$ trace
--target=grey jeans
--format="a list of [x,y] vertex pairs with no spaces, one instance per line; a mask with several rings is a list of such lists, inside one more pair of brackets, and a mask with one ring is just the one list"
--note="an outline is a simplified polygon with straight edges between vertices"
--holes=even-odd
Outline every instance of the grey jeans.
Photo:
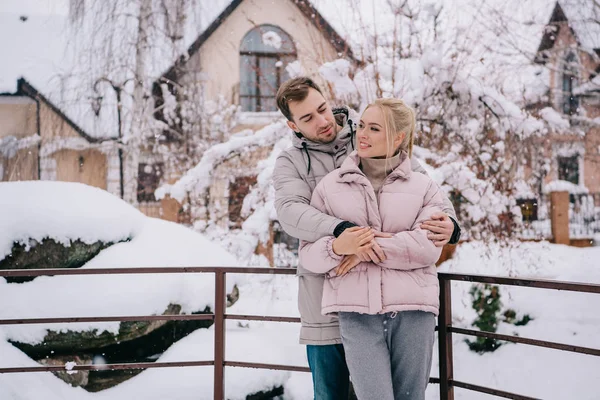
[[424,400],[431,368],[435,325],[435,317],[432,313],[420,311],[402,311],[404,312],[371,315],[348,312],[339,312],[341,336],[346,355],[346,359],[355,391],[359,400]]

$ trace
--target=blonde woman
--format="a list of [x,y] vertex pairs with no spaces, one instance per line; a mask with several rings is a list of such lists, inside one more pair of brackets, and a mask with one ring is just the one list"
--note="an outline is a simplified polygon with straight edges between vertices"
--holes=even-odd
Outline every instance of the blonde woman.
[[[356,137],[357,150],[349,155],[341,167],[324,177],[313,193],[311,205],[325,213],[354,223],[351,240],[326,236],[313,243],[301,242],[300,261],[308,270],[327,275],[323,290],[322,311],[324,315],[339,314],[342,340],[353,385],[360,400],[423,399],[429,376],[434,338],[435,318],[439,308],[439,289],[435,264],[442,250],[434,245],[420,225],[432,215],[444,209],[444,196],[434,182],[426,175],[412,172],[410,160],[415,132],[415,115],[413,110],[399,99],[380,99],[368,106],[362,115]],[[385,253],[384,262],[362,262],[356,254],[376,245]]]

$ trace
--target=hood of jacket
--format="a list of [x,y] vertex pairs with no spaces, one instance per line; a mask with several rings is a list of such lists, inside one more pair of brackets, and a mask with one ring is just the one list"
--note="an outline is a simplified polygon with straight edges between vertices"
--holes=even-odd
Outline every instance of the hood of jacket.
[[346,147],[348,143],[354,139],[356,121],[353,121],[348,108],[345,107],[334,108],[333,112],[336,122],[341,128],[333,141],[329,143],[322,143],[313,141],[306,139],[300,132],[294,132],[292,142],[293,146],[299,149],[311,151],[317,151],[334,154],[338,152],[341,149]]

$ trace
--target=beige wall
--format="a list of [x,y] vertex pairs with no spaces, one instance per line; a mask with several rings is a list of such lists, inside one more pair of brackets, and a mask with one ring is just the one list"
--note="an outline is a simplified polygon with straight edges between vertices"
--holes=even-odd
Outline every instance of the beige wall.
[[66,149],[55,152],[52,156],[56,162],[56,179],[59,181],[78,182],[97,187],[106,190],[107,184],[106,175],[107,177],[107,163],[106,156],[97,150],[87,150],[79,151]]
[[40,101],[40,126],[42,142],[59,137],[81,137],[63,118],[44,103]]
[[189,70],[196,71],[201,71],[207,75],[206,98],[211,99],[220,94],[230,101],[238,103],[237,95],[240,78],[240,60],[239,51],[241,42],[246,33],[254,27],[263,24],[270,24],[278,26],[290,35],[295,42],[299,60],[308,74],[315,74],[322,63],[338,58],[337,53],[333,47],[315,27],[290,0],[245,0],[237,8],[206,41],[198,52],[192,56],[187,65]]
[[3,172],[0,175],[0,181],[13,181],[34,180],[38,180],[38,149],[37,145],[31,146],[33,147],[18,150],[13,157],[7,158],[0,156],[0,170]]
[[[31,136],[39,131],[37,124],[37,106],[34,100],[25,96],[0,96],[0,137],[10,136],[21,137]],[[61,137],[80,137],[80,135],[58,114],[43,102],[40,102],[40,124],[42,140],[46,140]]]
[[13,136],[20,138],[33,135],[37,132],[37,123],[36,102],[28,97],[14,96],[0,96],[0,137]]

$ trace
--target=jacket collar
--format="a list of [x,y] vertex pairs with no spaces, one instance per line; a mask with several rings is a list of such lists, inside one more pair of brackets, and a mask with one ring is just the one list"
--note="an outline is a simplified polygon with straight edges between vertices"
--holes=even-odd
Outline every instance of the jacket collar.
[[334,154],[344,149],[351,140],[353,135],[355,122],[348,118],[348,108],[339,108],[334,110],[334,114],[336,121],[342,128],[338,133],[334,141],[330,143],[320,143],[309,140],[300,135],[294,134],[292,141],[294,148],[303,149],[305,148],[311,151],[317,151]]
[[[357,182],[366,178],[363,172],[360,168],[360,158],[357,153],[357,151],[353,151],[346,159],[341,166],[338,172],[338,181],[347,183],[352,182]],[[389,175],[386,179],[390,179],[392,181],[399,179],[409,179],[412,172],[412,165],[407,153],[404,150],[400,155],[401,162]]]

